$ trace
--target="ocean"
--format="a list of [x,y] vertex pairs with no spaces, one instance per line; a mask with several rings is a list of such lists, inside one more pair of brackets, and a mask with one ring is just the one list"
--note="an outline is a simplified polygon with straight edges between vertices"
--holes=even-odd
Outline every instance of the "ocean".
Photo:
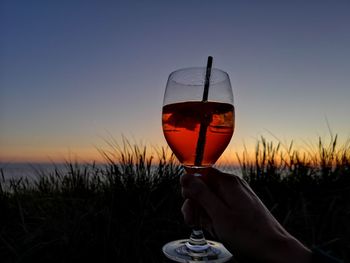
[[[3,174],[5,180],[12,179],[27,178],[30,180],[35,180],[38,176],[53,173],[57,170],[63,173],[68,169],[66,163],[6,163],[0,162],[0,175]],[[231,165],[217,165],[217,168],[224,172],[236,174],[236,175],[240,176],[240,171],[239,167]],[[107,164],[98,164],[97,167],[103,168]],[[85,164],[81,164],[83,168]],[[154,165],[155,169],[158,166]]]
[[30,179],[34,179],[40,175],[41,174],[46,174],[54,172],[56,168],[57,169],[64,171],[66,168],[66,164],[62,163],[54,163],[56,164],[50,163],[0,163],[0,170],[2,170],[3,175],[5,179],[17,179],[21,178],[21,177]]

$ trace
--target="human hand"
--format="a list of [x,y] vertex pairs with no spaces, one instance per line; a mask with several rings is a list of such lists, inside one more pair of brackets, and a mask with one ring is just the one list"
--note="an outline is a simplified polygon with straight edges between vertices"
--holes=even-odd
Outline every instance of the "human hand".
[[254,260],[254,262],[285,263],[293,262],[304,263],[311,262],[311,252],[283,228],[265,206],[245,181],[236,176],[223,173],[211,167],[205,178],[206,183],[198,177],[188,174],[183,175],[180,180],[182,187],[182,193],[185,199],[182,209],[185,221],[188,225],[193,225],[196,220],[193,212],[198,204],[204,211],[200,215],[200,224],[214,236],[224,243],[229,250],[233,253],[236,259],[247,260]]

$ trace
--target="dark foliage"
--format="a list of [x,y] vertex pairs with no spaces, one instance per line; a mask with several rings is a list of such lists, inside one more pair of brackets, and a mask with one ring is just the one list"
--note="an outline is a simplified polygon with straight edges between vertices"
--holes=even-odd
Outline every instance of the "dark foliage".
[[[161,250],[162,245],[171,240],[187,237],[189,229],[184,225],[180,209],[183,201],[180,192],[179,177],[183,171],[172,155],[169,159],[164,151],[159,154],[159,161],[155,164],[152,157],[147,157],[146,149],[128,146],[115,155],[103,152],[109,163],[102,168],[95,165],[81,165],[68,163],[65,171],[56,170],[50,174],[38,174],[38,178],[33,182],[24,179],[5,181],[3,174],[0,183],[0,246],[1,262],[106,262],[112,258],[116,262],[164,262]],[[258,144],[255,158],[251,162],[244,153],[240,159],[242,174],[263,201],[283,225],[293,234],[309,246],[319,246],[346,261],[350,261],[350,159],[348,146],[336,151],[336,137],[333,146],[325,147],[320,140],[318,154],[303,157],[290,146],[282,153],[279,145],[275,146],[263,139]]]

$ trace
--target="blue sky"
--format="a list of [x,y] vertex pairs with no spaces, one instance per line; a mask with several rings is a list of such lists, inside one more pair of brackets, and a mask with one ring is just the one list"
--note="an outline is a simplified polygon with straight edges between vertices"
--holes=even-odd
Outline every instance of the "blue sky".
[[326,138],[329,134],[328,126],[344,140],[350,136],[349,107],[350,89],[350,3],[346,1],[213,1],[206,0],[152,1],[11,1],[3,0],[0,4],[0,161],[42,160],[66,158],[69,153],[86,159],[97,158],[96,148],[105,146],[104,140],[112,136],[119,141],[122,134],[134,141],[156,146],[166,145],[161,130],[161,115],[162,99],[168,75],[172,71],[182,67],[205,65],[207,56],[213,55],[215,67],[225,70],[230,76],[234,92],[236,112],[236,131],[227,152],[241,151],[244,143],[251,147],[261,135],[271,137],[270,133],[284,141],[302,141],[316,140],[318,135]]

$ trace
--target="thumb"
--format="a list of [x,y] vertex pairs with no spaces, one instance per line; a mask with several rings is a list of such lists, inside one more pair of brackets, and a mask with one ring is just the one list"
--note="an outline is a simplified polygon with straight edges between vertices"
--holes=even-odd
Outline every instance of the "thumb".
[[182,186],[182,195],[186,198],[196,201],[206,212],[210,218],[214,218],[220,214],[227,209],[225,205],[209,188],[199,177],[191,174],[186,174],[181,177],[180,182]]

